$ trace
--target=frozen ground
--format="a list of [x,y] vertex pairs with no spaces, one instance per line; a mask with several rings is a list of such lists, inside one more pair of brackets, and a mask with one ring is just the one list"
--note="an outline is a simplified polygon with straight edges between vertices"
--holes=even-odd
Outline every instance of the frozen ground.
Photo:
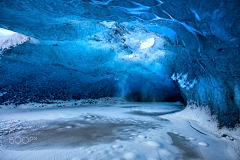
[[48,108],[44,107],[20,108],[0,108],[1,145],[0,152],[0,160],[7,160],[15,159],[22,160],[51,160],[55,159],[74,160],[90,159],[94,160],[123,159],[143,159],[150,160],[159,159],[164,160],[181,159],[234,160],[240,159],[239,153],[240,149],[238,136],[230,136],[231,131],[223,135],[211,132],[211,130],[204,128],[197,122],[182,116],[182,112],[183,106],[179,103],[122,103],[120,104],[106,104],[63,107],[54,107]]

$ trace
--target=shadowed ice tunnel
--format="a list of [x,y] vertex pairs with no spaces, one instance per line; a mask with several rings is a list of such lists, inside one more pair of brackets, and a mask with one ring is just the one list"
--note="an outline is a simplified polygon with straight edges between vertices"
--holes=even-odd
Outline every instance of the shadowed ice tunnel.
[[216,1],[203,0],[199,1],[183,0],[98,0],[14,0],[0,0],[0,77],[0,103],[5,105],[14,104],[23,104],[33,102],[50,103],[55,100],[75,100],[91,98],[114,97],[124,97],[127,101],[148,102],[173,102],[180,101],[189,106],[202,107],[210,107],[212,116],[216,114],[220,128],[224,126],[232,128],[239,124],[240,106],[240,55],[239,51],[240,23],[240,5],[239,1],[220,0]]

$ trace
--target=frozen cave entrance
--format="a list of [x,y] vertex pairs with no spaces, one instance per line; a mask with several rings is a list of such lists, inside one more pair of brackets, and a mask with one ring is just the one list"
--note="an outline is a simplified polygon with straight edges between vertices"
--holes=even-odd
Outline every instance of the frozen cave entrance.
[[[3,29],[2,28],[1,45],[2,50],[1,61],[2,67],[7,69],[7,75],[5,70],[1,70],[3,78],[0,98],[1,104],[13,104],[17,105],[27,103],[47,103],[58,100],[67,100],[94,99],[106,97],[121,97],[129,101],[136,102],[187,102],[181,94],[179,86],[171,77],[172,71],[171,66],[168,62],[168,57],[172,56],[174,51],[170,50],[176,42],[176,33],[171,29],[164,27],[158,27],[158,33],[154,32],[157,26],[138,26],[136,22],[120,23],[113,21],[103,21],[99,23],[94,21],[84,21],[80,22],[74,22],[74,25],[78,31],[79,37],[73,40],[59,40],[64,37],[54,37],[55,40],[43,39],[32,38]],[[89,27],[92,27],[93,33],[89,33]],[[73,37],[65,37],[67,39]]]
[[202,0],[198,2],[186,0],[48,0],[5,0],[0,2],[0,138],[0,160],[21,159],[26,160],[41,159],[124,159],[128,160],[161,159],[165,160],[174,159],[186,160],[191,159],[226,159],[239,160],[240,154],[240,57],[239,53],[240,35],[240,1],[221,0],[217,1]]
[[[66,20],[58,20],[54,19],[52,23],[47,22],[40,27],[34,23],[38,28],[33,29],[29,26],[18,22],[22,25],[11,29],[19,33],[4,30],[8,36],[1,36],[1,62],[0,103],[3,105],[37,103],[53,103],[60,100],[67,101],[71,100],[92,99],[107,97],[121,97],[131,102],[175,102],[179,101],[192,108],[210,108],[210,114],[218,116],[219,127],[227,126],[233,129],[239,122],[239,86],[237,78],[230,78],[233,73],[238,73],[238,63],[228,64],[231,60],[238,61],[238,39],[235,34],[230,35],[228,40],[211,27],[212,31],[198,28],[190,23],[175,19],[168,12],[164,12],[166,18],[152,17],[143,17],[147,14],[137,15],[147,20],[126,18],[122,20],[110,19],[82,19],[70,18]],[[195,13],[193,18],[196,23],[201,23],[198,18],[196,22],[197,13],[190,9],[190,14]]]

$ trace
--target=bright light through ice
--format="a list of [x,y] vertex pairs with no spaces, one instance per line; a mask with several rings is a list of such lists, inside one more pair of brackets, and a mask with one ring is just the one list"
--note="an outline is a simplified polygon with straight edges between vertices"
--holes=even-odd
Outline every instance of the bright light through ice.
[[128,55],[129,59],[130,58],[134,57],[132,53],[131,55]]
[[9,36],[15,33],[15,32],[1,28],[0,29],[0,36]]
[[149,38],[151,39],[148,39],[144,42],[141,43],[140,49],[143,49],[148,48],[153,46],[155,42],[155,39],[153,38]]

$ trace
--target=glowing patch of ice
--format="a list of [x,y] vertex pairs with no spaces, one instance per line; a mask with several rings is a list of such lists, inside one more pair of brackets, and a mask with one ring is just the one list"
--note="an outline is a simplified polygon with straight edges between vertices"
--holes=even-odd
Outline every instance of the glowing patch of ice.
[[176,32],[169,28],[164,26],[150,25],[146,25],[146,28],[152,31],[153,32],[157,33],[161,35],[165,35],[165,36],[170,38],[173,43],[176,43]]
[[208,144],[204,142],[198,142],[198,145],[206,147],[208,146]]
[[190,8],[191,12],[195,15],[195,18],[199,21],[201,21],[201,19],[197,13],[193,8]]
[[15,32],[1,28],[0,29],[0,36],[9,36],[15,34],[13,33],[17,33]]
[[131,54],[127,56],[130,58],[135,57],[133,56],[135,55]]
[[154,38],[150,38],[146,40],[146,41],[141,43],[140,49],[145,49],[153,46],[155,42],[155,39]]

